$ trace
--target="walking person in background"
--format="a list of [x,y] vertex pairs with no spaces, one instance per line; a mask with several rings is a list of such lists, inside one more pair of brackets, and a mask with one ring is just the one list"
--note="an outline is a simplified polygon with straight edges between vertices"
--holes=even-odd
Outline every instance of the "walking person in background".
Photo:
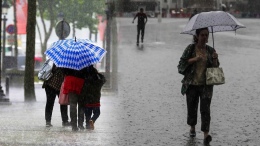
[[218,55],[215,50],[215,49],[205,44],[208,42],[209,32],[208,28],[202,28],[196,30],[196,34],[193,39],[194,39],[194,43],[187,46],[182,55],[179,62],[178,68],[178,72],[184,76],[182,83],[182,87],[181,92],[183,95],[186,94],[187,110],[187,124],[190,125],[190,137],[195,137],[196,135],[195,127],[197,123],[197,114],[199,99],[200,101],[201,125],[201,129],[204,133],[204,144],[208,145],[213,138],[208,134],[210,129],[210,122],[211,118],[210,113],[210,106],[213,93],[213,85],[206,85],[206,69],[210,67],[218,67],[219,65]]
[[194,10],[190,17],[189,16],[189,20],[194,16],[197,14],[198,14],[197,9],[194,9]]
[[85,80],[85,82],[82,91],[82,95],[81,93],[82,98],[80,99],[84,99],[85,112],[86,122],[86,129],[94,130],[94,124],[100,115],[100,107],[101,89],[102,87],[106,81],[104,76],[97,71],[92,64],[88,69],[88,74]]
[[80,96],[84,82],[84,78],[86,78],[87,72],[87,67],[80,70],[76,70],[65,68],[63,68],[63,72],[65,76],[64,83],[63,92],[64,94],[68,94],[69,98],[70,110],[70,114],[72,129],[72,131],[84,130],[83,121],[84,123],[84,109],[82,101],[80,98]]
[[[42,87],[45,88],[46,95],[47,99],[45,109],[45,113],[46,127],[50,127],[52,126],[51,122],[52,114],[56,96],[59,96],[61,85],[64,79],[64,76],[60,68],[57,68],[54,63],[52,70],[53,75],[49,80],[45,81],[44,82]],[[70,126],[70,122],[68,120],[68,110],[67,105],[60,105],[60,109],[62,121],[62,126]]]
[[133,21],[137,18],[138,18],[137,27],[137,45],[139,45],[139,41],[140,31],[141,33],[141,42],[143,43],[144,36],[145,30],[145,26],[148,20],[147,17],[147,16],[143,11],[145,10],[142,8],[140,8],[140,12],[137,13],[134,18],[132,22],[133,23],[135,22]]

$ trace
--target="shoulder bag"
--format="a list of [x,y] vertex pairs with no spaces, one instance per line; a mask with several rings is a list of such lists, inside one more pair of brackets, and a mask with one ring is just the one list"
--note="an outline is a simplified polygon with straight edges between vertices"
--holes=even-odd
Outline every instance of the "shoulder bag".
[[206,73],[206,84],[209,85],[220,85],[225,83],[225,79],[223,69],[220,67],[214,67],[210,68],[207,68]]
[[54,64],[53,61],[52,62],[49,58],[48,60],[46,60],[41,69],[38,73],[38,79],[44,81],[45,81],[51,78],[53,74],[52,72],[53,64]]
[[68,94],[64,94],[63,92],[64,88],[64,82],[63,82],[60,89],[59,98],[59,104],[62,105],[69,105],[69,95]]

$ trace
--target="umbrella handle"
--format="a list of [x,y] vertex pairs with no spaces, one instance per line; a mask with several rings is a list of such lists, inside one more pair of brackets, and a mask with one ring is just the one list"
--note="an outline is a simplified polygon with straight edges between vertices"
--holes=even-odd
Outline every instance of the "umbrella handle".
[[75,37],[75,43],[76,41],[76,35]]
[[211,25],[212,36],[213,44],[213,49],[214,47],[214,38],[213,31],[213,27]]

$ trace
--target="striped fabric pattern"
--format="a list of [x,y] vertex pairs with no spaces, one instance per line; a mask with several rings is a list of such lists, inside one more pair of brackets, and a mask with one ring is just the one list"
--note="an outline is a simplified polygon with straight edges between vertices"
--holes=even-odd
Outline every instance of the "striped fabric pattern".
[[68,68],[78,70],[84,69],[83,68],[97,63],[100,62],[105,55],[106,54],[106,50],[96,45],[91,41],[86,39],[67,39],[65,40],[60,40],[56,42],[53,43],[49,49],[45,52],[46,56],[50,58],[54,63],[57,67]]

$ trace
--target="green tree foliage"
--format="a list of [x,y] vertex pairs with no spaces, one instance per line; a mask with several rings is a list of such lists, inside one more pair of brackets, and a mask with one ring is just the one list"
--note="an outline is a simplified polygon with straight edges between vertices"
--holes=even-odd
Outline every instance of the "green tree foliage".
[[76,28],[80,29],[85,27],[89,28],[90,32],[92,32],[96,31],[96,26],[98,22],[97,18],[94,16],[97,14],[103,14],[105,10],[105,1],[103,0],[68,0],[65,2],[60,2],[59,4],[59,8],[58,8],[60,12],[63,12],[66,22],[67,21],[70,23],[72,23],[73,35],[74,37],[75,35],[75,28]]
[[36,17],[36,0],[29,0],[28,3],[28,15],[26,31],[27,31],[26,46],[26,56],[25,67],[24,86],[24,94],[25,100],[26,102],[31,101],[36,101],[34,86],[34,64],[35,46],[35,35]]
[[[78,28],[78,29],[85,28],[89,28],[90,32],[95,32],[97,28],[95,26],[97,25],[98,21],[96,17],[95,18],[95,14],[100,14],[104,13],[105,9],[105,1],[103,0],[68,0],[64,1],[58,0],[38,0],[38,15],[40,16],[42,25],[44,26],[44,38],[39,38],[42,43],[42,52],[43,56],[47,48],[47,42],[49,39],[50,35],[53,30],[58,19],[57,17],[59,13],[63,13],[64,14],[64,18],[68,23],[72,24],[73,36],[75,36],[75,29]],[[48,29],[45,20],[50,20],[50,25]],[[40,31],[38,26],[38,31]],[[41,31],[39,34],[41,35]]]
[[[52,1],[46,0],[37,0],[38,2],[38,14],[37,14],[40,18],[41,19],[40,22],[37,22],[37,29],[39,33],[40,43],[41,41],[41,50],[43,57],[44,55],[44,61],[45,59],[44,51],[45,52],[47,48],[47,43],[54,28],[57,21],[57,16],[58,12],[56,8],[56,7],[59,2],[59,0],[50,0]],[[47,28],[46,21],[44,20],[49,20],[50,24]],[[41,32],[39,25],[41,25],[43,26],[43,30]]]

